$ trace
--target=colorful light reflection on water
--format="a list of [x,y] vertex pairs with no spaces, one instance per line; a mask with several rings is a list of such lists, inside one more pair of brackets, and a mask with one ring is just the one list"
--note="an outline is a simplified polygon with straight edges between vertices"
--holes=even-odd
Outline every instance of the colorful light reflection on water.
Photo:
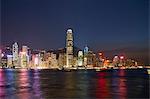
[[96,98],[100,99],[111,98],[119,99],[134,98],[149,98],[149,75],[146,74],[144,70],[133,70],[135,71],[127,70],[115,70],[107,72],[84,71],[74,71],[70,72],[56,71],[44,70],[40,70],[14,69],[0,69],[0,99],[35,99],[35,98],[39,99],[60,98],[65,98],[63,99],[70,98]]

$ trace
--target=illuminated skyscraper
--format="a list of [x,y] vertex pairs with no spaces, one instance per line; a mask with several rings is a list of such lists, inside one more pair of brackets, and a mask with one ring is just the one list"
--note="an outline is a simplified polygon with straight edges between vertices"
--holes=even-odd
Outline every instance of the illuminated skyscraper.
[[66,68],[69,68],[73,66],[73,34],[71,29],[68,29],[67,32],[66,45]]
[[26,46],[22,46],[22,52],[28,53],[28,47]]
[[84,48],[84,66],[87,66],[87,60],[89,49],[87,46]]
[[84,52],[80,51],[78,53],[78,66],[83,66],[83,53]]
[[66,54],[64,53],[60,53],[59,52],[58,63],[59,68],[64,68],[62,67],[66,65]]
[[28,49],[28,47],[26,46],[22,46],[22,52],[20,52],[20,64],[22,68],[27,68],[29,63]]
[[7,55],[7,67],[11,68],[12,66],[13,68],[13,56],[11,55]]
[[119,62],[119,56],[115,55],[113,59],[113,64],[114,66],[118,66]]
[[87,55],[89,51],[89,48],[86,46],[84,49],[84,56],[88,56]]
[[51,55],[51,67],[49,68],[58,68],[58,62],[56,58],[56,54],[52,52]]
[[36,68],[39,67],[40,63],[40,54],[37,54],[35,55],[33,61],[34,59],[34,65]]
[[17,54],[19,54],[18,51],[18,44],[15,42],[12,47],[14,48],[12,48],[13,60],[13,64],[14,66],[18,66],[19,55]]
[[1,62],[2,54],[2,50],[0,48],[0,65],[1,67]]

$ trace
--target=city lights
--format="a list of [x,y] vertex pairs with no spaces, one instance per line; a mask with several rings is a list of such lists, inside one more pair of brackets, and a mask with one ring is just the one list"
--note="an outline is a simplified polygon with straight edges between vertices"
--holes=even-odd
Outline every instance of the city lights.
[[120,56],[120,59],[123,60],[124,58],[124,56]]
[[4,57],[4,54],[2,52],[1,56]]
[[0,0],[1,9],[0,36],[0,99],[150,99],[150,47],[148,46],[150,39],[149,40],[150,28],[150,0]]
[[[122,68],[120,67],[127,68],[135,66],[138,67],[138,62],[133,60],[127,59],[122,55],[121,56],[115,55],[113,59],[110,59],[105,57],[105,53],[99,52],[100,53],[95,53],[92,51],[86,46],[85,47],[83,50],[76,50],[75,51],[73,41],[74,43],[73,35],[73,31],[72,29],[68,29],[66,35],[66,44],[65,48],[59,48],[58,51],[53,51],[39,50],[31,51],[29,47],[24,45],[23,45],[21,50],[19,50],[19,47],[17,42],[16,42],[12,45],[12,51],[10,46],[6,46],[7,52],[3,51],[1,51],[1,61],[2,67],[11,68],[13,67],[18,68],[31,68],[36,69],[34,68],[43,69],[58,69],[60,70],[64,68],[65,69],[92,69],[97,68],[95,69],[102,68],[100,69],[112,67],[117,68]],[[5,53],[7,57],[3,57],[5,56]],[[74,52],[76,52],[76,56],[75,54]],[[65,50],[66,47],[66,52]]]

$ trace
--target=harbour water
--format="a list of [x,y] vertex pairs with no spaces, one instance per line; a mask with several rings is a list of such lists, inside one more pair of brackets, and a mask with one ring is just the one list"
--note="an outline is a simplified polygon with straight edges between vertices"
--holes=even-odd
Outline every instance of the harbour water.
[[136,98],[148,99],[149,97],[149,75],[148,75],[146,70],[142,69],[128,70],[120,70],[102,71],[98,72],[90,70],[83,70],[66,72],[64,71],[40,70],[15,69],[0,69],[0,99],[51,99],[55,98],[64,99],[70,99],[74,98],[81,99],[106,99],[110,98],[119,99]]

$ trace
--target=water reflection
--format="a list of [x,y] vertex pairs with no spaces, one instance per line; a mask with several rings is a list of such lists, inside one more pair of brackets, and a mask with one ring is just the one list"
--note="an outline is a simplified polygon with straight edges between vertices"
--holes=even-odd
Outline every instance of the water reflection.
[[85,97],[87,98],[88,96],[89,82],[88,72],[86,71],[80,71],[76,72],[71,72],[66,75],[65,80],[65,86],[67,86],[63,89],[67,89],[67,93],[68,91],[67,95],[70,96],[67,98],[85,98]]
[[107,73],[105,72],[102,72],[98,73],[98,81],[97,85],[98,83],[96,90],[97,90],[96,95],[97,98],[106,98],[110,97],[109,87],[109,83],[107,78],[105,77],[107,77]]
[[113,98],[117,99],[136,98],[146,98],[148,99],[149,91],[149,87],[148,89],[149,83],[149,76],[143,73],[143,71],[135,71],[115,70],[108,72],[83,71],[77,71],[65,72],[59,71],[41,70],[37,70],[17,69],[19,70],[11,69],[0,69],[0,99],[36,99],[34,98],[41,99],[48,99],[52,98],[63,99],[69,98],[68,99],[72,98],[91,99],[95,98],[100,99]]
[[18,98],[29,99],[31,95],[32,97],[32,94],[28,92],[32,91],[31,90],[31,85],[30,84],[28,72],[30,72],[26,69],[20,69],[18,77],[18,82],[17,80],[18,87],[17,85],[18,91],[17,90],[18,95],[17,93]]
[[121,99],[119,98],[123,99],[126,99],[126,94],[127,94],[126,90],[127,92],[126,86],[127,88],[126,84],[125,71],[124,70],[121,70],[117,71],[113,71],[112,76],[112,85],[111,83],[112,87],[112,97],[116,98],[117,99]]
[[33,89],[34,98],[41,99],[42,97],[42,93],[40,87],[40,82],[39,71],[38,70],[34,70],[33,76],[31,74],[30,77],[33,77]]
[[[76,87],[77,87],[76,84],[75,76],[73,72],[69,72],[65,74],[64,82],[64,86],[63,91],[68,92],[65,94],[67,97],[68,98],[75,97],[77,93],[77,91],[75,91]],[[80,90],[79,88],[78,90]],[[63,97],[64,97],[64,96],[63,95]]]
[[97,90],[96,93],[96,97],[99,98],[103,99],[104,98],[110,98],[112,97],[116,99],[125,99],[127,94],[127,90],[126,88],[127,88],[126,84],[125,71],[123,70],[117,70],[115,71],[111,72],[113,73],[107,72],[101,72],[97,73],[98,78],[96,90]]
[[127,95],[127,91],[126,87],[127,89],[126,82],[127,81],[125,75],[125,71],[124,70],[120,70],[118,74],[120,75],[118,76],[122,76],[119,80],[118,78],[119,87],[118,85],[119,89],[118,87],[120,94],[118,99],[123,98],[121,99],[126,99]]
[[0,97],[4,97],[6,94],[5,81],[5,80],[4,77],[5,79],[4,75],[5,77],[4,72],[1,68],[0,70]]
[[12,94],[15,94],[16,89],[15,86],[15,80],[16,82],[15,77],[14,71],[15,73],[15,71],[11,69],[7,69],[6,71],[5,69],[5,76],[6,74],[5,79],[6,77],[5,82],[6,86],[7,85],[6,89],[7,97],[9,97],[13,96],[14,98],[16,97]]
[[77,72],[77,75],[75,72],[74,75],[76,75],[75,80],[75,84],[78,90],[76,93],[77,93],[76,96],[78,98],[88,98],[89,97],[90,83],[90,79],[89,81],[90,77],[88,75],[90,74],[86,71],[81,71],[83,72]]

